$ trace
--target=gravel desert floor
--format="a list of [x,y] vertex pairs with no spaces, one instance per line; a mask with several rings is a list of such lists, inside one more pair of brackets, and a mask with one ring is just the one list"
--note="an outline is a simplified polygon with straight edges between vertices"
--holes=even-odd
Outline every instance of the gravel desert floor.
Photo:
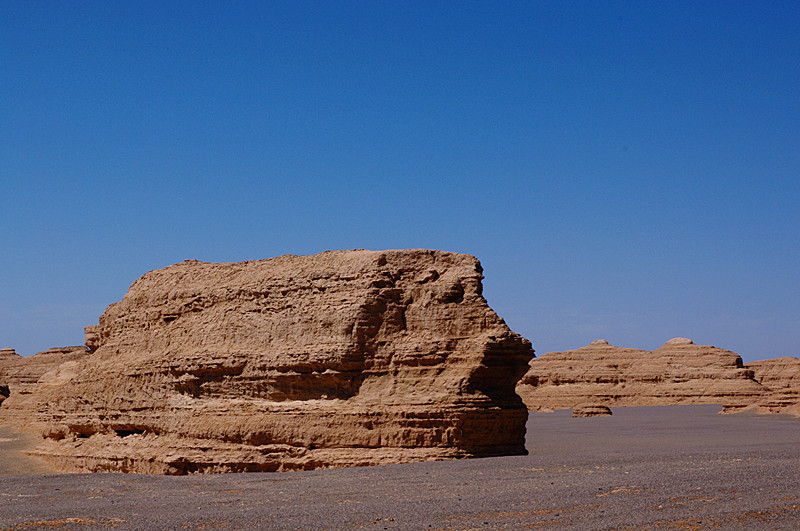
[[572,418],[569,411],[531,415],[528,424],[528,456],[520,456],[302,472],[172,477],[112,474],[42,474],[43,468],[34,461],[20,457],[19,451],[32,441],[0,429],[0,529],[73,528],[166,529],[538,529],[796,529],[800,527],[800,419],[777,416],[717,415],[720,406],[672,406],[641,408],[614,408],[612,417]]

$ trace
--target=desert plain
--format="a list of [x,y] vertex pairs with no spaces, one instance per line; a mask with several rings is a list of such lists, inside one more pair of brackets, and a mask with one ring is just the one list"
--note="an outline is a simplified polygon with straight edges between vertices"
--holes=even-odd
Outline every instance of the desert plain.
[[58,347],[24,358],[9,346],[0,351],[0,529],[73,528],[166,529],[797,529],[800,518],[800,359],[786,357],[745,364],[737,353],[677,336],[653,351],[616,346],[601,338],[582,348],[534,356],[531,341],[512,331],[482,296],[483,269],[476,257],[433,250],[352,251],[223,264],[189,261],[145,274],[85,332],[85,346]]
[[127,474],[45,474],[40,463],[20,457],[19,450],[35,441],[5,431],[0,434],[0,529],[149,529],[456,529],[796,529],[800,520],[800,421],[783,415],[719,415],[720,405],[684,405],[614,408],[612,417],[572,418],[569,409],[531,415],[527,424],[526,456],[497,457],[295,472],[166,476]]

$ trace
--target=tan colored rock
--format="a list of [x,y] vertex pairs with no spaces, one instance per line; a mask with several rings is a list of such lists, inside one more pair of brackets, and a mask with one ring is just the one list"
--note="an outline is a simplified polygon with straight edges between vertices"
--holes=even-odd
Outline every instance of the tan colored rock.
[[793,357],[782,357],[748,363],[746,367],[753,371],[755,380],[769,390],[767,394],[746,407],[739,404],[726,404],[724,412],[731,413],[745,410],[765,414],[788,414],[800,417],[800,359]]
[[572,417],[585,417],[608,416],[612,415],[611,409],[607,406],[600,404],[582,404],[573,408]]
[[89,354],[88,348],[81,346],[54,348],[27,357],[19,356],[12,347],[0,350],[0,382],[7,384],[5,394],[6,400],[1,399],[4,391],[0,388],[0,423],[7,423],[21,419],[29,419],[31,414],[46,407],[39,391],[61,385],[74,375],[82,359]]
[[600,404],[610,406],[633,406],[712,403],[727,404],[750,404],[768,391],[753,379],[753,371],[743,366],[741,358],[736,353],[710,346],[696,345],[688,338],[675,338],[653,351],[616,347],[603,340],[594,341],[588,346],[571,351],[547,353],[532,361],[529,370],[518,384],[517,390],[530,410],[569,409],[585,403]]
[[783,357],[751,362],[745,365],[748,369],[753,370],[754,374],[754,379],[771,390],[775,391],[785,389],[795,389],[800,388],[800,359],[793,357]]
[[52,348],[28,357],[18,355],[13,348],[7,348],[0,350],[0,380],[8,384],[13,392],[17,390],[24,391],[36,386],[47,373],[58,369],[60,365],[69,362],[77,362],[83,359],[89,352],[85,346],[66,347]]
[[473,256],[437,251],[418,250],[377,252],[360,250],[222,264],[189,261],[148,273],[134,283],[120,303],[112,304],[86,334],[91,353],[78,367],[64,367],[49,376],[55,386],[40,393],[39,402],[48,404],[32,418],[44,426],[46,439],[35,453],[66,470],[165,473],[283,470],[390,463],[460,457],[524,453],[526,408],[513,389],[533,354],[529,341],[511,331],[482,298],[482,267]]
[[[5,382],[5,378],[2,372],[0,372],[0,407],[4,400],[10,395],[10,391],[8,386]],[[18,356],[13,348],[2,348],[0,351],[0,368],[2,367],[4,362],[9,359],[13,359],[14,356]]]

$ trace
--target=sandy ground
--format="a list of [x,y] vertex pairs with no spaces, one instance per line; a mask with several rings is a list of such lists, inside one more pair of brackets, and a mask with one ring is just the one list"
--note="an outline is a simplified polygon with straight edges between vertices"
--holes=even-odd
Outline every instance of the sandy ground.
[[[170,477],[108,474],[37,475],[33,468],[28,475],[17,475],[27,467],[15,454],[24,441],[0,441],[0,473],[18,474],[0,476],[0,529],[71,528],[170,529],[461,529],[800,529],[800,419],[770,416],[719,416],[717,406],[674,406],[643,408],[615,408],[613,417],[572,419],[566,411],[531,416],[528,425],[528,456],[493,458],[291,473]],[[14,439],[14,434],[0,431],[0,439]]]

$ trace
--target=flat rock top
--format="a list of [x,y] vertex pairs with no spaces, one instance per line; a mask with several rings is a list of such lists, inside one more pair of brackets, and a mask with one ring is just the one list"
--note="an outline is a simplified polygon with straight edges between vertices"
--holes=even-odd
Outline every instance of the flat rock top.
[[[385,266],[403,272],[404,266],[410,270],[418,270],[424,265],[437,265],[442,269],[453,267],[463,267],[472,273],[481,273],[482,269],[477,259],[470,255],[434,250],[413,249],[377,251],[363,250],[329,251],[314,255],[285,255],[267,259],[225,263],[215,263],[187,260],[162,269],[151,271],[133,283],[126,297],[142,291],[159,291],[180,286],[181,290],[190,290],[194,287],[211,285],[244,287],[252,283],[274,282],[281,279],[294,280],[308,278],[320,280],[333,279],[355,280],[359,275]],[[433,270],[429,279],[424,275],[417,279],[420,283],[432,280],[439,271]],[[168,285],[158,284],[166,280],[170,281]]]
[[665,343],[665,347],[667,345],[693,345],[694,343],[691,339],[682,337],[677,337],[672,339],[671,339]]

